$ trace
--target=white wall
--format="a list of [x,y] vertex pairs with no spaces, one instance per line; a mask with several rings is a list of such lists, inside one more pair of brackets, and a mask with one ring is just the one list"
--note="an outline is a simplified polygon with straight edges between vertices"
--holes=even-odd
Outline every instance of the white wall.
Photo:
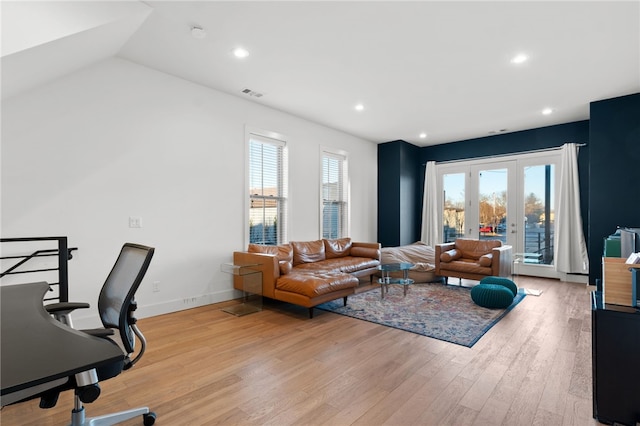
[[[3,237],[68,236],[70,245],[79,247],[70,263],[70,300],[96,303],[98,292],[122,244],[129,241],[157,247],[155,257],[137,296],[140,318],[235,298],[230,275],[220,272],[220,264],[231,261],[233,251],[245,248],[244,126],[284,133],[288,137],[290,169],[290,240],[319,239],[319,154],[321,145],[348,151],[350,160],[352,238],[357,241],[377,241],[377,145],[264,106],[182,80],[114,57],[2,102],[2,164],[1,223]],[[75,315],[76,325],[96,326],[94,309]],[[142,217],[142,229],[128,227],[129,216]],[[152,292],[152,282],[159,281],[160,292]]]

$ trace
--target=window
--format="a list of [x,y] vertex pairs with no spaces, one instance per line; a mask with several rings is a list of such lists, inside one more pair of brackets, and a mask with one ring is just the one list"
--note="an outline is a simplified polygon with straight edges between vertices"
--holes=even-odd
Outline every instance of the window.
[[249,201],[249,242],[257,244],[274,245],[283,243],[287,241],[287,154],[286,143],[282,140],[251,133],[248,133]]
[[463,237],[465,232],[465,179],[466,175],[463,171],[462,173],[445,173],[442,177],[443,210],[442,217],[443,228],[442,239],[444,243],[455,241],[458,237]]
[[525,257],[519,268],[520,274],[553,278],[559,277],[553,269],[554,228],[556,191],[558,178],[559,150],[550,150],[542,152],[507,155],[500,159],[488,158],[454,162],[438,165],[438,183],[441,196],[440,202],[442,242],[450,242],[460,237],[501,240],[505,244],[513,246],[513,253]]
[[321,167],[322,171],[321,188],[321,234],[323,238],[332,239],[345,237],[349,235],[348,222],[348,185],[347,158],[346,153],[331,151],[323,149],[321,156]]

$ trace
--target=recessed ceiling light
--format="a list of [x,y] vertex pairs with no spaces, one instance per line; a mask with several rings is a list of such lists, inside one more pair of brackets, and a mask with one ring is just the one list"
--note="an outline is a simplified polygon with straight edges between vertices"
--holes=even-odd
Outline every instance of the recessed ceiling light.
[[191,36],[197,39],[202,39],[206,37],[206,32],[203,28],[195,26],[191,28]]
[[548,115],[552,114],[553,110],[552,108],[545,108],[542,110],[542,114],[544,115]]
[[419,134],[419,136],[421,139],[425,139],[427,136],[427,134],[423,132]]
[[236,47],[238,48],[233,49],[232,53],[233,53],[235,57],[240,58],[247,58],[245,57],[249,56],[249,52],[245,49],[241,47]]
[[516,64],[521,64],[527,61],[528,60],[528,56],[525,54],[518,54],[511,59],[511,63]]
[[364,109],[364,105],[360,103],[359,103],[357,104],[356,104],[354,108],[355,108],[356,111],[363,111]]

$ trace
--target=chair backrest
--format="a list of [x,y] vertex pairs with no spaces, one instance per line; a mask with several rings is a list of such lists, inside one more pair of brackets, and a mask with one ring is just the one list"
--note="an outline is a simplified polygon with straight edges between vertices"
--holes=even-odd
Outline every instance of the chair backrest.
[[124,348],[128,354],[133,353],[135,345],[135,335],[131,327],[136,325],[132,314],[135,307],[134,296],[147,270],[154,253],[154,248],[136,244],[127,243],[124,244],[118,257],[101,290],[98,301],[98,310],[104,327],[118,329]]

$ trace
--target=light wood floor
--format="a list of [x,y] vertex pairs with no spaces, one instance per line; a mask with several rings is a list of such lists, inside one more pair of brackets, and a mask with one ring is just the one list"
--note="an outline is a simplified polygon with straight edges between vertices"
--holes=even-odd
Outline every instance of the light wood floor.
[[[238,318],[221,311],[221,306],[211,306],[140,320],[139,324],[149,343],[148,351],[137,366],[102,384],[102,397],[87,406],[88,415],[99,415],[107,412],[147,405],[158,414],[157,425],[497,425],[598,425],[592,415],[590,286],[518,276],[518,286],[544,291],[540,297],[528,296],[471,348],[464,347],[323,311],[316,311],[314,319],[308,320],[306,309],[272,302],[261,312]],[[72,406],[72,392],[65,392],[54,409],[40,410],[35,400],[7,407],[0,412],[1,426],[24,425],[63,425],[68,423]],[[141,417],[125,425],[142,425]]]

